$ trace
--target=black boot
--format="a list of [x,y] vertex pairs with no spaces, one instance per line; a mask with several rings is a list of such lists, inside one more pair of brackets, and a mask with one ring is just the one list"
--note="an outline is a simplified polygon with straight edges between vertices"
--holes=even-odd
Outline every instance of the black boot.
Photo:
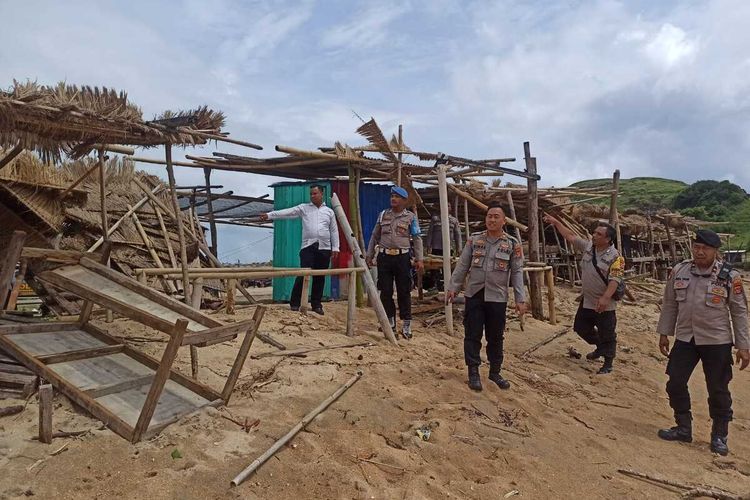
[[477,391],[481,391],[482,387],[480,375],[478,366],[468,366],[468,384],[471,389]]
[[728,429],[729,421],[724,419],[714,419],[712,428],[710,448],[712,452],[717,453],[722,456],[728,455],[729,451],[727,443]]
[[499,388],[504,390],[509,389],[511,385],[509,381],[503,378],[500,374],[500,368],[491,366],[489,374],[489,379],[497,384]]
[[677,425],[668,429],[662,429],[658,431],[658,436],[662,439],[669,441],[679,441],[688,443],[692,442],[692,417],[690,412],[675,415],[675,421]]
[[609,357],[605,357],[604,362],[602,366],[598,371],[597,374],[608,374],[612,372],[613,370],[613,359],[615,358]]

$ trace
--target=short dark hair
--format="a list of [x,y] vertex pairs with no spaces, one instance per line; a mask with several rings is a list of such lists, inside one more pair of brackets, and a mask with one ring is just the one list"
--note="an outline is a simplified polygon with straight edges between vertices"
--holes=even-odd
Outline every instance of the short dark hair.
[[497,208],[501,209],[504,215],[505,213],[505,212],[501,204],[497,202],[493,201],[494,202],[490,202],[487,207],[487,211],[488,213],[490,209]]
[[310,186],[310,190],[317,188],[321,193],[325,193],[325,189],[322,185],[318,184],[314,184]]
[[597,225],[597,227],[605,227],[606,229],[606,234],[609,239],[611,244],[615,244],[616,240],[616,229],[611,225],[607,223],[602,222]]

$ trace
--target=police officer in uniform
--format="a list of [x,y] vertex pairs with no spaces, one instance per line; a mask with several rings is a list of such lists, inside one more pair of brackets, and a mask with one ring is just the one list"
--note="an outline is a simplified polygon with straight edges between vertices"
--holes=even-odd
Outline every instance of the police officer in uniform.
[[[677,425],[669,429],[660,430],[657,435],[664,440],[692,442],[692,417],[688,381],[699,359],[702,363],[708,394],[709,413],[713,421],[710,447],[712,451],[721,455],[728,455],[727,439],[729,422],[732,418],[732,400],[728,385],[732,377],[732,343],[737,349],[736,357],[742,371],[750,364],[750,339],[746,296],[740,275],[718,259],[718,248],[722,245],[719,236],[712,230],[698,230],[692,247],[693,259],[684,261],[674,267],[665,288],[657,331],[660,335],[659,344],[660,351],[669,358],[666,372],[669,377],[666,388]],[[670,336],[675,336],[675,341],[670,352]]]
[[558,219],[548,214],[544,216],[544,222],[554,225],[558,232],[578,251],[582,253],[581,263],[582,299],[574,320],[574,330],[584,341],[597,347],[585,357],[591,361],[604,357],[604,362],[597,374],[607,374],[613,372],[613,363],[616,353],[616,301],[612,298],[624,279],[624,260],[614,246],[616,235],[615,229],[611,225],[600,223],[592,233],[592,239],[588,240],[580,237],[570,229],[562,225]]
[[410,248],[413,241],[416,266],[418,270],[423,270],[423,246],[417,216],[405,208],[408,200],[408,192],[400,187],[394,185],[391,189],[391,208],[380,213],[370,239],[366,257],[367,265],[372,267],[377,245],[378,249],[377,263],[378,275],[378,285],[381,300],[392,327],[395,331],[396,306],[393,300],[393,286],[395,278],[399,312],[402,322],[401,336],[409,340],[412,336],[410,327],[411,319],[411,263]]
[[[433,215],[430,220],[425,239],[424,245],[427,254],[442,256],[446,254],[443,249],[442,236],[442,223],[440,215]],[[452,256],[456,255],[462,250],[463,244],[460,226],[458,219],[449,215],[450,248],[446,255]],[[427,288],[433,287],[443,291],[443,283],[442,269],[436,269],[425,273],[423,282]]]
[[446,292],[446,301],[452,301],[463,286],[465,277],[469,274],[465,290],[466,300],[464,318],[465,335],[464,342],[465,362],[468,368],[468,385],[472,390],[481,391],[482,387],[479,371],[481,343],[483,332],[486,338],[486,353],[490,365],[489,378],[502,389],[509,389],[510,383],[500,375],[503,358],[503,345],[509,284],[513,287],[516,311],[522,315],[526,310],[522,270],[523,262],[521,243],[503,230],[506,219],[504,212],[499,204],[490,204],[486,216],[486,231],[472,234],[463,250]]

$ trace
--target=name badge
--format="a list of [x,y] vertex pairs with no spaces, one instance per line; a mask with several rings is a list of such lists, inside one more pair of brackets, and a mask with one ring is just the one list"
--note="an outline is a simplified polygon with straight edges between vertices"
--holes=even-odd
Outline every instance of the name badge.
[[689,280],[675,280],[674,283],[673,287],[675,290],[686,289],[688,288],[689,284]]
[[710,288],[710,293],[715,296],[718,297],[727,297],[727,290],[724,286],[711,285]]

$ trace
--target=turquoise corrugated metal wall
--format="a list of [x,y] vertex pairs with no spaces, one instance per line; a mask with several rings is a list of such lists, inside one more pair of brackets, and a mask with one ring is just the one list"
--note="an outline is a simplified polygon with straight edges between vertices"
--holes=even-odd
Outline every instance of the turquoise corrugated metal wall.
[[[274,267],[300,267],[299,253],[302,240],[302,224],[300,219],[280,220],[274,221],[274,234],[273,263]],[[304,203],[309,202],[309,187],[314,184],[322,185],[325,189],[324,201],[330,208],[331,186],[329,182],[314,182],[296,183],[280,183],[274,185],[274,210],[284,209]],[[295,278],[291,277],[273,278],[273,301],[289,301]],[[326,282],[324,290],[324,298],[331,298],[330,278],[326,276]]]

